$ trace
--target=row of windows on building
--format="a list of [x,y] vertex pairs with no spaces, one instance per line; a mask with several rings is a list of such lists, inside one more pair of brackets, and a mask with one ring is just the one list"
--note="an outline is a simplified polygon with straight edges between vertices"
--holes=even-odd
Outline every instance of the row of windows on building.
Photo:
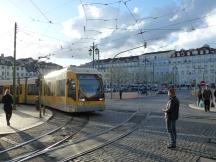
[[[139,62],[135,62],[128,64],[130,63],[125,64],[127,63],[119,63],[113,64],[113,67],[130,67],[147,66],[161,66],[180,64],[185,64],[185,63],[189,65],[190,64],[196,63],[201,64],[199,63],[205,64],[209,62],[216,62],[216,58],[214,59],[208,58],[210,59],[204,60],[190,60],[184,59],[186,60],[172,61],[173,62],[169,61],[161,61],[147,62],[143,62],[140,64]],[[112,67],[109,65],[103,64],[98,67],[101,69]],[[211,65],[209,64],[209,66],[214,66],[213,64]],[[207,66],[208,66],[208,65],[204,65]]]
[[[11,70],[9,69],[13,70],[13,66],[0,66],[0,69],[6,69]],[[16,67],[16,70],[21,70],[22,71],[26,69],[23,67]]]
[[[34,76],[38,73],[16,73],[16,76],[21,77],[30,76]],[[12,76],[13,74],[12,72],[10,75],[10,72],[6,72],[2,71],[1,75],[2,73],[2,76]]]

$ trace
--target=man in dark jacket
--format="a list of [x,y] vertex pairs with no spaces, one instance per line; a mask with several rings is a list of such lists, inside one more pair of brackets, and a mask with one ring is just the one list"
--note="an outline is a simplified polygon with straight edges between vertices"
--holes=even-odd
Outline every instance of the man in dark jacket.
[[214,94],[215,102],[215,106],[216,104],[216,88],[215,86]]
[[8,89],[6,89],[5,92],[4,96],[2,98],[2,102],[4,105],[4,109],[6,116],[7,125],[10,126],[10,121],[12,114],[12,108],[13,98]]
[[178,119],[179,113],[179,106],[180,104],[178,98],[176,97],[175,90],[172,88],[171,87],[168,91],[169,100],[168,101],[165,109],[162,110],[165,112],[165,118],[167,130],[169,135],[170,143],[167,147],[170,148],[176,148],[176,140],[177,136],[176,129],[176,120]]
[[203,92],[203,96],[205,108],[205,112],[210,111],[210,102],[212,98],[212,93],[210,89],[208,87],[208,85],[207,85],[205,90]]

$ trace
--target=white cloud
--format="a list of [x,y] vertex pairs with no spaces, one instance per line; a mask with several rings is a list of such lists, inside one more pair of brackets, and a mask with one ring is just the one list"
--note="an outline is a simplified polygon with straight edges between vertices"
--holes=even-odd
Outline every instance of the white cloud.
[[100,17],[101,13],[101,10],[95,6],[91,5],[87,5],[83,8],[85,8],[85,13],[87,16],[87,18],[95,18],[95,19]]
[[85,16],[85,14],[82,6],[81,3],[78,7],[78,11],[79,15],[80,18],[84,18]]
[[171,18],[170,17],[169,21],[174,21],[178,19],[180,17],[176,14]]
[[71,38],[72,39],[79,39],[81,38],[81,34],[79,30],[76,30],[75,26],[74,28],[74,21],[71,19],[68,20],[64,22],[63,23],[63,32],[65,35],[66,36]]
[[133,12],[137,14],[139,11],[139,10],[136,6],[133,11]]
[[[153,16],[158,18],[152,19],[143,19],[136,22],[129,12],[122,7],[111,5],[104,6],[100,5],[84,5],[84,11],[82,5],[78,5],[78,16],[69,18],[62,23],[61,29],[57,29],[62,35],[63,39],[68,39],[70,41],[59,43],[59,41],[51,41],[51,39],[47,39],[39,41],[43,36],[39,34],[34,36],[19,35],[18,49],[17,53],[22,56],[31,54],[33,56],[37,56],[52,53],[57,54],[55,60],[66,64],[67,60],[71,65],[93,60],[91,56],[89,56],[88,51],[94,41],[98,46],[101,52],[101,58],[105,58],[112,57],[116,54],[122,51],[139,46],[147,40],[147,49],[142,48],[121,54],[120,57],[124,56],[141,54],[147,52],[172,49],[176,47],[181,48],[196,48],[206,43],[214,41],[216,34],[214,27],[202,29],[200,28],[204,26],[212,26],[216,25],[215,21],[216,17],[216,1],[212,0],[207,0],[204,5],[202,0],[182,0],[181,3],[172,4],[157,9],[149,13],[149,17]],[[11,32],[9,36],[2,41],[0,36],[1,49],[10,50],[9,53],[13,53],[13,40],[13,32]],[[8,26],[12,27],[11,31],[13,31],[13,25],[15,18],[8,18],[7,16],[0,14],[0,19],[10,25],[6,25],[2,28],[0,32],[8,29]],[[134,16],[138,19],[142,17],[142,13],[140,13],[140,6],[133,9]],[[187,22],[187,20],[202,17],[210,13],[212,15],[195,21]],[[192,26],[197,30],[191,31],[191,26]],[[181,9],[186,7],[186,12]],[[139,34],[141,32],[140,28],[145,33]],[[19,41],[21,37],[23,41]],[[71,59],[72,55],[75,58]]]

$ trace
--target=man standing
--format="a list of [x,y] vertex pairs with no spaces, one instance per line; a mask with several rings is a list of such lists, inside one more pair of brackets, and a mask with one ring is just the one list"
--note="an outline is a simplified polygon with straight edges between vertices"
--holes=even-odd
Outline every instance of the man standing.
[[122,99],[122,95],[123,91],[121,88],[119,92],[120,100]]
[[203,96],[204,102],[205,112],[210,111],[210,101],[212,98],[212,93],[210,89],[208,87],[208,85],[207,85],[205,90],[203,92]]
[[2,102],[4,105],[4,109],[6,116],[7,125],[10,126],[10,119],[12,115],[12,108],[13,98],[8,89],[6,89],[3,97],[2,98]]
[[167,148],[176,148],[176,140],[177,136],[176,129],[176,120],[178,119],[179,113],[179,106],[180,104],[178,98],[176,97],[175,90],[173,88],[169,88],[171,89],[168,89],[168,93],[169,99],[167,103],[166,108],[162,110],[165,112],[165,117],[166,125],[169,136],[170,143],[168,144]]

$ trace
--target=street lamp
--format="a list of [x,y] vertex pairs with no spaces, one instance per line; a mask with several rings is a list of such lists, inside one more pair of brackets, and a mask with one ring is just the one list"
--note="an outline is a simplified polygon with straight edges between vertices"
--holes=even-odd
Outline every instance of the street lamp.
[[95,50],[95,54],[98,55],[98,62],[97,60],[98,64],[98,71],[99,69],[99,58],[100,60],[99,55],[99,49],[97,47]]
[[143,47],[144,45],[141,46],[136,47],[129,49],[128,49],[124,51],[122,51],[114,55],[114,57],[110,60],[109,64],[111,65],[110,70],[111,75],[110,76],[110,85],[111,91],[110,92],[111,96],[111,100],[113,96],[113,82],[112,84],[113,80],[113,73],[112,75],[113,67],[113,62],[116,57],[123,53],[137,49]]
[[173,68],[173,86],[175,86],[176,82],[176,73],[178,69],[176,66],[176,64]]
[[98,55],[98,69],[99,67],[99,50],[95,44],[94,43],[93,41],[93,46],[90,46],[89,53],[90,57],[92,55],[93,56],[93,60],[92,65],[93,63],[93,67],[94,69],[94,65],[95,61],[94,63],[95,59],[94,56],[95,54]]
[[156,57],[155,55],[152,62],[153,66],[153,71],[152,76],[153,74],[152,81],[153,79],[153,84],[155,84],[155,63]]

